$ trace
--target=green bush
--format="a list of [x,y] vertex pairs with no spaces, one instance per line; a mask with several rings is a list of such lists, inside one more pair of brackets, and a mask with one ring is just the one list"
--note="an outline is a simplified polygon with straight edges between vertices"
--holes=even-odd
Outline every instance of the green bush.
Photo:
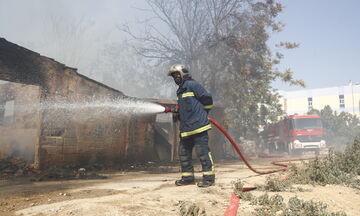
[[332,110],[330,106],[326,105],[323,110],[311,110],[308,114],[316,114],[320,116],[322,121],[325,132],[325,138],[327,145],[336,148],[334,149],[342,150],[344,146],[351,145],[356,137],[360,136],[360,118],[353,114],[347,112],[343,112],[339,113]]
[[249,192],[243,192],[242,189],[244,185],[243,184],[240,179],[236,180],[238,181],[232,182],[233,187],[233,191],[235,195],[241,199],[246,201],[250,201],[253,200],[254,196]]
[[296,197],[293,197],[289,199],[287,207],[283,211],[283,216],[343,216],[347,215],[343,212],[329,213],[327,211],[327,205],[321,202],[307,201],[300,200],[300,199]]
[[286,179],[283,181],[279,181],[279,176],[277,175],[270,175],[266,177],[266,180],[265,185],[257,185],[258,189],[260,190],[272,192],[280,192],[287,191],[292,188],[291,186],[292,182],[287,179]]
[[183,202],[180,206],[180,215],[183,216],[205,216],[207,215],[205,209],[203,209],[198,206],[194,203]]
[[271,197],[266,193],[254,199],[251,203],[253,205],[258,205],[261,207],[255,208],[255,216],[345,216],[347,215],[343,212],[329,213],[327,210],[327,205],[321,202],[307,201],[302,200],[296,197],[290,198],[287,204],[284,201],[283,196],[276,194]]
[[[264,194],[258,197],[251,202],[252,205],[258,205],[271,207],[271,211],[277,212],[278,211],[285,207],[283,196],[276,194],[270,197],[269,196],[267,193]],[[269,208],[265,208],[263,209],[267,209]]]
[[360,187],[360,181],[356,177],[360,172],[360,140],[356,140],[351,146],[347,147],[344,153],[340,153],[330,152],[329,155],[324,158],[318,158],[310,162],[303,167],[299,167],[291,166],[290,170],[293,174],[292,178],[294,183],[303,184],[317,184],[321,185],[332,184],[341,184],[350,185],[356,187]]

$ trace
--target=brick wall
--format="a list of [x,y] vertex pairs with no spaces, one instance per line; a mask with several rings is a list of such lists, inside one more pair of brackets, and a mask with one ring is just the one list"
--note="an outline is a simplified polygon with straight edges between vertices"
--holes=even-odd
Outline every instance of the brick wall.
[[[1,128],[3,147],[0,151],[9,153],[14,143],[9,140],[14,139],[21,133],[27,142],[15,145],[21,147],[23,152],[27,151],[31,152],[31,161],[37,161],[41,168],[57,165],[78,163],[83,164],[100,162],[109,163],[128,161],[144,161],[154,159],[154,130],[155,116],[136,116],[123,113],[112,114],[104,112],[99,116],[96,110],[92,113],[82,111],[68,112],[60,109],[54,110],[45,109],[30,118],[30,115],[26,115],[27,121],[24,117],[16,117],[15,126],[6,125]],[[26,89],[22,87],[21,92],[17,92],[17,101],[31,100],[30,103],[43,104],[50,101],[72,103],[95,100],[102,98],[110,98],[114,99],[129,98],[121,92],[77,73],[76,69],[68,67],[51,59],[0,38],[0,79],[8,81],[33,85],[33,89]],[[20,95],[24,92],[37,92],[33,97],[25,98]],[[0,117],[4,106],[0,102]],[[5,135],[10,137],[5,139]],[[20,86],[24,84],[15,84]]]
[[[126,161],[141,161],[153,159],[154,126],[155,116],[144,116],[138,117],[124,113],[113,113],[104,111],[99,114],[97,109],[85,111],[81,109],[71,113],[60,110],[60,114],[54,113],[54,111],[44,111],[43,116],[42,129],[40,142],[41,150],[42,167],[48,167],[56,164],[77,163],[83,164],[94,163],[110,163]],[[78,74],[74,69],[68,68],[54,74],[47,82],[48,89],[43,92],[42,101],[56,101],[59,96],[62,101],[72,103],[77,103],[86,101],[90,102],[110,98],[114,100],[120,100],[127,97],[120,92],[108,88],[92,80]]]

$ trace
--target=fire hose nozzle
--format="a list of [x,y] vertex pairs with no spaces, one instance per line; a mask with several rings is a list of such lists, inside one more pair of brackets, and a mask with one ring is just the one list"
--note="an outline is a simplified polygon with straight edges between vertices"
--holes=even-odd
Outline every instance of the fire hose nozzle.
[[167,113],[171,112],[171,107],[169,106],[165,106],[165,113]]
[[179,106],[177,103],[176,105],[170,106],[165,106],[165,113],[170,113],[168,112],[174,113],[178,113],[179,111]]

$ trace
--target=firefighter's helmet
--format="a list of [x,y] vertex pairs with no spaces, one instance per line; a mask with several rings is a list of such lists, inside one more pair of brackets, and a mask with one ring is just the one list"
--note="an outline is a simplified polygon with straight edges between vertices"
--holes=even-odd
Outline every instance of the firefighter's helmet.
[[178,72],[180,73],[182,79],[183,78],[187,76],[190,76],[188,69],[184,66],[186,65],[180,64],[175,64],[171,66],[168,73],[168,76],[172,76],[173,73]]

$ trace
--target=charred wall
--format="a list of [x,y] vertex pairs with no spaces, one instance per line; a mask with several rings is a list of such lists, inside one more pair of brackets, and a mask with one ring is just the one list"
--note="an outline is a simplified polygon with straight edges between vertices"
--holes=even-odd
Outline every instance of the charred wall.
[[43,64],[43,60],[41,59],[39,54],[31,51],[12,43],[7,41],[3,38],[0,38],[0,79],[3,80],[20,83],[33,85],[44,86],[46,85],[46,77],[44,71],[47,71],[46,65]]
[[[98,116],[96,110],[91,113],[80,110],[70,111],[60,108],[56,108],[57,104],[68,104],[82,102],[91,102],[103,98],[119,99],[128,98],[121,92],[80,74],[73,68],[66,67],[65,65],[43,56],[0,38],[0,80],[15,82],[16,90],[8,87],[2,89],[7,95],[15,98],[15,104],[24,103],[35,104],[46,109],[40,109],[38,114],[31,116],[27,114],[22,115],[15,113],[14,124],[0,125],[2,138],[6,150],[0,150],[9,154],[14,146],[21,146],[23,151],[28,151],[37,156],[35,160],[42,169],[56,165],[71,164],[106,163],[153,160],[154,155],[153,151],[154,141],[154,128],[155,116],[138,116],[121,113],[116,115],[109,113],[102,113]],[[14,141],[19,134],[23,134],[28,143]],[[26,98],[22,96],[26,92],[34,92],[33,96]],[[49,104],[56,109],[48,109]],[[23,152],[18,154],[24,156]],[[30,88],[29,85],[35,85]]]
[[[154,133],[153,126],[155,116],[143,116],[139,117],[123,113],[116,115],[105,112],[99,114],[97,109],[85,111],[81,109],[75,109],[73,113],[66,110],[57,109],[53,110],[44,110],[43,115],[40,142],[42,167],[47,167],[58,164],[66,164],[73,163],[78,164],[101,163],[109,163],[129,161],[142,161],[152,159],[153,155],[151,150],[154,142]],[[128,98],[123,93],[107,87],[97,82],[78,74],[74,69],[66,68],[59,72],[53,71],[53,76],[49,78],[47,84],[48,88],[44,91],[41,100],[43,103],[52,102],[60,102],[63,104],[75,104],[80,102],[92,103],[107,98],[114,100],[119,100]]]

